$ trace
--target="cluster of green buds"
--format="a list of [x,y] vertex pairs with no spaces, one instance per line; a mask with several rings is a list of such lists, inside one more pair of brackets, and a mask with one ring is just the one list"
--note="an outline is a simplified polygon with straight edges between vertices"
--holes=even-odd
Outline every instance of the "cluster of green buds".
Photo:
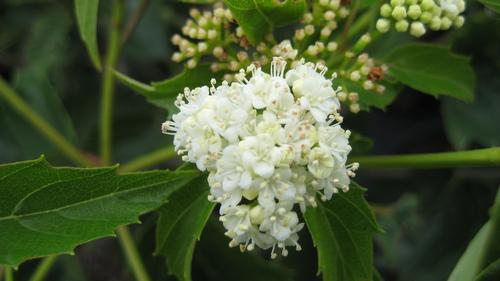
[[356,58],[353,52],[347,52],[347,56],[351,58],[352,62],[350,67],[346,70],[342,69],[338,73],[341,83],[340,87],[344,90],[338,94],[338,97],[341,102],[348,103],[351,112],[356,113],[360,111],[359,100],[359,94],[356,92],[348,92],[349,88],[341,81],[349,81],[361,85],[364,90],[378,94],[384,94],[386,89],[384,85],[377,83],[384,78],[384,73],[386,73],[389,68],[385,65],[376,65],[375,61],[366,53],[361,53]]
[[465,9],[465,0],[390,0],[390,3],[386,3],[381,6],[380,11],[382,18],[378,19],[376,26],[377,30],[383,33],[388,32],[393,24],[397,32],[408,32],[413,36],[420,37],[426,33],[427,28],[434,30],[447,30],[453,27],[460,28],[464,23],[464,17],[460,15]]
[[388,67],[378,64],[363,51],[372,40],[369,34],[361,35],[353,45],[348,43],[353,41],[338,27],[346,25],[351,14],[349,8],[351,4],[347,1],[337,0],[315,0],[310,3],[310,10],[304,14],[291,40],[276,41],[272,33],[267,35],[263,41],[255,45],[250,44],[243,29],[233,19],[231,12],[220,3],[214,5],[211,11],[201,11],[197,9],[191,9],[190,18],[182,29],[182,35],[177,34],[173,36],[172,41],[180,50],[172,55],[173,62],[186,62],[187,68],[195,68],[203,57],[203,61],[211,61],[211,71],[225,73],[224,80],[233,81],[238,70],[253,64],[259,66],[264,66],[270,64],[273,57],[280,57],[288,62],[291,68],[305,60],[321,65],[330,70],[327,75],[331,75],[336,72],[338,86],[342,89],[338,94],[339,100],[347,106],[351,112],[356,113],[360,111],[359,94],[350,88],[358,88],[375,95],[384,93],[385,87],[380,83]]
[[[203,56],[211,55],[221,61],[226,62],[231,61],[224,49],[225,45],[236,40],[230,29],[230,24],[233,20],[230,9],[225,9],[219,5],[215,5],[213,11],[201,11],[194,8],[190,10],[190,18],[182,28],[182,35],[176,34],[170,39],[174,45],[178,46],[179,50],[172,55],[172,61],[177,62],[187,61],[187,68],[195,68]],[[239,65],[234,67],[234,70],[239,69]]]
[[317,59],[319,55],[327,55],[324,51],[335,52],[338,46],[336,42],[331,40],[332,34],[338,27],[338,21],[346,18],[350,13],[349,9],[341,4],[341,0],[320,0],[318,1],[314,1],[311,12],[305,13],[302,20],[304,26],[295,31],[294,40],[294,44],[301,49],[305,49],[305,56],[312,58]]

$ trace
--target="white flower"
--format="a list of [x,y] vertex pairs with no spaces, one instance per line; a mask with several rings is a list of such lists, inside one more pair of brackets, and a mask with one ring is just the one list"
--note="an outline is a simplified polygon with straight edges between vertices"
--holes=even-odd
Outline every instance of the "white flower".
[[309,155],[309,162],[307,166],[309,172],[315,177],[320,179],[328,177],[332,172],[334,165],[334,159],[327,149],[319,147],[314,147],[311,151]]
[[[288,255],[286,247],[292,246],[300,250],[298,232],[304,227],[294,209],[298,206],[303,213],[307,208],[317,206],[317,197],[328,201],[335,193],[348,191],[351,177],[355,175],[358,164],[345,165],[351,148],[348,140],[350,132],[341,128],[342,117],[338,113],[340,105],[336,90],[332,86],[332,79],[325,79],[326,67],[301,61],[286,73],[284,58],[274,58],[269,74],[252,65],[246,70],[252,74],[248,80],[244,69],[235,75],[238,82],[229,83],[224,80],[221,86],[215,87],[215,80],[211,81],[211,88],[203,87],[185,91],[176,101],[179,112],[161,126],[164,133],[173,135],[175,148],[185,161],[196,163],[198,169],[209,172],[208,181],[210,188],[209,200],[220,204],[220,219],[227,230],[225,234],[231,238],[230,246],[240,245],[240,250],[252,250],[255,246],[265,249],[271,248],[271,257],[277,257],[276,251],[281,250],[282,255]],[[273,51],[290,54],[287,42],[283,42]]]
[[320,147],[328,151],[337,161],[341,162],[345,162],[349,153],[352,150],[348,139],[351,132],[343,130],[338,124],[331,126],[319,126],[317,130],[318,132],[318,142]]
[[241,151],[237,145],[230,145],[224,149],[222,153],[222,157],[218,160],[216,165],[217,171],[215,175],[215,180],[222,183],[222,189],[227,192],[229,192],[239,187],[239,188],[246,189],[250,187],[252,183],[252,177],[249,171],[244,168],[241,161]]
[[294,49],[291,44],[290,40],[285,40],[283,41],[277,45],[273,46],[271,50],[274,56],[281,57],[285,59],[294,60],[298,53],[298,50]]
[[243,166],[262,178],[268,178],[272,176],[275,169],[275,165],[281,160],[281,150],[273,144],[275,144],[270,135],[259,135],[257,136],[253,136],[247,137],[238,144],[240,151],[241,149]]
[[309,63],[304,64],[300,64],[286,74],[286,78],[289,85],[292,86],[293,94],[298,98],[300,106],[311,113],[317,122],[325,122],[328,116],[336,112],[340,107],[340,102],[336,96],[336,92],[332,87],[332,81],[325,78],[326,67],[321,67],[322,69],[320,73],[316,72],[318,67]]
[[286,250],[286,246],[295,246],[297,251],[302,248],[298,242],[298,237],[297,232],[303,228],[304,224],[299,222],[297,214],[293,211],[288,210],[283,207],[279,207],[274,214],[265,219],[261,224],[259,230],[265,232],[269,233],[275,240],[272,247],[271,258],[275,258],[276,256],[275,251],[276,247],[281,248],[283,257],[288,255],[288,251]]
[[439,5],[441,9],[449,14],[452,18],[456,17],[459,13],[463,12],[465,8],[465,1],[463,0],[439,0]]

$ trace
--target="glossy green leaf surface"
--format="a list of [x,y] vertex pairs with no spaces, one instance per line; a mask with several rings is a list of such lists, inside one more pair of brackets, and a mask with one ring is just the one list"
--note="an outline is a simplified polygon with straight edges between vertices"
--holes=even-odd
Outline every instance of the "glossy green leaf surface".
[[268,0],[224,0],[225,3],[231,11],[234,17],[245,33],[251,43],[255,44],[263,40],[266,34],[272,31],[273,27],[289,24],[299,20],[302,16],[307,8],[307,4],[305,0],[286,0],[282,1]]
[[98,14],[99,0],[75,0],[75,8],[77,21],[81,37],[86,46],[88,52],[93,63],[97,69],[101,68],[100,56],[97,41],[97,22]]
[[490,9],[496,12],[496,13],[500,13],[500,1],[496,0],[479,0],[479,2],[480,2]]
[[159,209],[160,217],[157,224],[156,245],[156,250],[155,254],[165,256],[169,273],[174,275],[181,281],[191,281],[191,265],[196,242],[200,239],[201,234],[215,206],[216,205],[207,199],[209,189],[206,177],[200,177],[174,193],[166,204]]
[[488,279],[493,276],[500,276],[498,261],[500,258],[500,245],[498,242],[498,237],[500,237],[500,188],[494,205],[491,209],[490,219],[481,229],[470,243],[466,250],[455,267],[448,280],[449,281],[463,281],[486,280],[496,280],[494,279]]
[[318,252],[319,273],[321,273],[324,281],[354,281],[371,280],[373,276],[373,252],[372,237],[377,231],[381,231],[369,206],[363,196],[365,189],[352,182],[349,192],[335,194],[331,200],[326,202],[319,202],[317,208],[308,208],[304,215],[308,228]]
[[465,101],[471,101],[474,99],[475,79],[474,73],[468,58],[463,56],[452,53],[448,48],[427,44],[408,44],[396,48],[386,56],[383,60],[389,67],[388,73],[397,80],[419,91],[435,96],[445,95]]
[[160,171],[133,173],[117,175],[117,167],[99,168],[53,168],[42,158],[36,160],[0,165],[0,264],[16,266],[25,260],[53,254],[72,253],[75,246],[101,237],[113,235],[113,231],[117,226],[138,222],[138,216],[158,207],[166,201],[167,196],[198,174],[196,171],[184,171],[180,172]]

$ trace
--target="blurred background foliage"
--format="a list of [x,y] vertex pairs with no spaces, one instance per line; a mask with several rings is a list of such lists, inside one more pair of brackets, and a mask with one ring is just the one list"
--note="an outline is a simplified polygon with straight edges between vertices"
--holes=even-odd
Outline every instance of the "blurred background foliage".
[[[488,211],[500,182],[499,168],[486,169],[392,170],[360,170],[358,181],[368,188],[368,197],[386,233],[375,238],[375,263],[385,280],[418,281],[446,280],[468,243],[488,218]],[[471,57],[477,78],[476,100],[470,104],[447,98],[436,99],[407,88],[403,89],[393,104],[384,111],[375,109],[346,117],[346,125],[369,139],[359,137],[355,153],[391,154],[448,151],[455,149],[469,149],[500,145],[500,17],[474,1],[469,1],[466,24],[462,29],[448,33],[431,33],[424,40],[450,46],[457,52]],[[100,77],[93,67],[79,36],[75,20],[73,1],[57,0],[0,0],[0,75],[6,78],[30,105],[69,139],[90,154],[97,151]],[[196,250],[193,262],[193,280],[315,280],[316,255],[306,231],[301,232],[304,250],[272,263],[253,254],[241,254],[235,249],[229,249],[219,223],[210,221]],[[167,0],[151,0],[143,18],[122,53],[118,68],[141,81],[153,81],[169,78],[183,67],[168,60],[173,51],[169,39],[184,24],[190,5]],[[118,84],[114,115],[114,160],[119,163],[167,145],[171,140],[160,134],[160,125],[166,113],[146,102],[144,98]],[[46,280],[133,280],[115,238],[106,238],[78,247],[76,256],[61,256]],[[55,166],[68,164],[55,148],[0,100],[0,163],[36,158],[44,153]],[[174,280],[167,275],[164,260],[153,256],[156,213],[142,217],[143,225],[131,227],[153,280]],[[99,36],[105,37],[110,7],[109,1],[100,1]],[[375,52],[381,52],[409,40],[408,34],[389,37]],[[26,280],[38,261],[31,261],[22,265],[15,280]],[[129,14],[138,5],[139,0],[126,1]],[[173,167],[171,162],[161,167]]]

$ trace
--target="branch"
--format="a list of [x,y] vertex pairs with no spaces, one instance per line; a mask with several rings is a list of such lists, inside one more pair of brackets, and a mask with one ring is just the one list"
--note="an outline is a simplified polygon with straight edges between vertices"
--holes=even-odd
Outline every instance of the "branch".
[[42,117],[36,112],[23,100],[20,97],[7,83],[1,76],[0,79],[0,98],[2,98],[16,111],[43,135],[50,141],[70,159],[75,163],[79,165],[88,167],[93,166],[93,162],[56,130]]
[[362,167],[369,168],[452,168],[457,167],[500,166],[500,147],[464,151],[435,153],[416,154],[381,156],[368,156],[352,157],[351,162],[359,162]]

